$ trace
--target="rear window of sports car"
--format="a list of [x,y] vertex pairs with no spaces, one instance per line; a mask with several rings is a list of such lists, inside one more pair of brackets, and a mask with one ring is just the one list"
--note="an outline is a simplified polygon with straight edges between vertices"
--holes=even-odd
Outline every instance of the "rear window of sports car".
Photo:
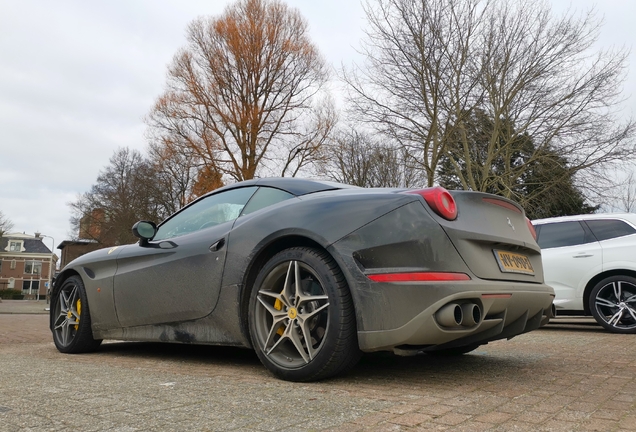
[[241,215],[246,215],[279,202],[292,198],[294,195],[278,189],[267,187],[260,187],[245,206]]
[[589,220],[585,222],[592,231],[596,238],[600,241],[626,236],[636,233],[636,230],[631,226],[625,222],[620,220]]
[[256,191],[258,187],[242,187],[244,188],[233,189],[222,192],[206,197],[183,209],[160,226],[156,235],[153,240],[158,241],[187,234],[234,220],[239,217],[246,204]]

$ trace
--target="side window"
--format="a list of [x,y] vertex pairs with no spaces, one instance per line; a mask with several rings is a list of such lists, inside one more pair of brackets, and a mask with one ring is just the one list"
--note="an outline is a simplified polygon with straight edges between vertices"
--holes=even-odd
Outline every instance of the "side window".
[[539,232],[538,242],[539,246],[543,249],[576,245],[588,243],[594,241],[590,233],[577,221],[566,222],[543,224]]
[[636,231],[633,227],[621,220],[590,220],[585,221],[597,239],[600,241],[630,235],[636,233]]
[[268,187],[260,187],[258,191],[254,194],[243,210],[242,215],[246,215],[266,207],[277,203],[295,197],[293,195],[281,190]]
[[241,213],[245,205],[257,189],[255,186],[230,190],[209,196],[187,207],[162,224],[159,228],[153,240],[162,240],[180,236],[236,219]]

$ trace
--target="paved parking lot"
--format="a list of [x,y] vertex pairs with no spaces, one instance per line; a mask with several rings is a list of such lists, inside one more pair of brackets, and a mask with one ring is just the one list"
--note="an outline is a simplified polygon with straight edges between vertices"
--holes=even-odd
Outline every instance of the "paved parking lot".
[[506,341],[497,341],[461,358],[445,359],[423,356],[403,358],[383,353],[365,356],[359,365],[347,376],[312,384],[293,384],[271,378],[251,351],[225,348],[115,342],[103,344],[97,353],[81,355],[60,355],[52,344],[47,326],[48,315],[34,307],[33,314],[7,313],[6,301],[0,309],[0,431],[44,431],[73,429],[78,431],[195,430],[274,431],[278,430],[397,431],[403,430],[502,431],[631,431],[636,430],[636,346],[633,336],[610,334],[584,320],[567,321]]

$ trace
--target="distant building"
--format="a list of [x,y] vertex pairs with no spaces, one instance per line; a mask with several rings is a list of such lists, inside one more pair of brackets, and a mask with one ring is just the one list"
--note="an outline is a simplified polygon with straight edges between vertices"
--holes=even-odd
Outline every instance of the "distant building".
[[82,255],[100,248],[101,247],[96,240],[88,239],[80,239],[76,240],[65,240],[56,247],[61,250],[61,268],[64,268],[68,263]]
[[38,234],[30,235],[23,233],[5,234],[0,239],[0,290],[13,290],[26,296],[25,298],[33,298],[46,295],[49,276],[54,274],[58,258],[43,242],[44,238]]
[[108,245],[102,237],[102,225],[110,220],[108,214],[102,209],[95,209],[82,217],[79,224],[79,231],[77,240],[64,240],[56,247],[61,250],[61,262],[60,269],[64,268],[67,264],[80,256]]
[[80,219],[79,230],[79,239],[92,239],[96,240],[102,238],[102,227],[104,223],[109,221],[110,219],[107,213],[102,209],[93,209],[90,213],[85,215]]

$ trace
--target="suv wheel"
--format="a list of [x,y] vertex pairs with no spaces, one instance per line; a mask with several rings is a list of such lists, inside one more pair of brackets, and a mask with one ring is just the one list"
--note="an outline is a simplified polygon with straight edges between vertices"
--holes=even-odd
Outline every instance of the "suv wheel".
[[629,334],[636,333],[636,278],[628,276],[619,275],[606,278],[600,281],[594,288],[590,294],[589,302],[591,313],[599,324],[611,332]]

